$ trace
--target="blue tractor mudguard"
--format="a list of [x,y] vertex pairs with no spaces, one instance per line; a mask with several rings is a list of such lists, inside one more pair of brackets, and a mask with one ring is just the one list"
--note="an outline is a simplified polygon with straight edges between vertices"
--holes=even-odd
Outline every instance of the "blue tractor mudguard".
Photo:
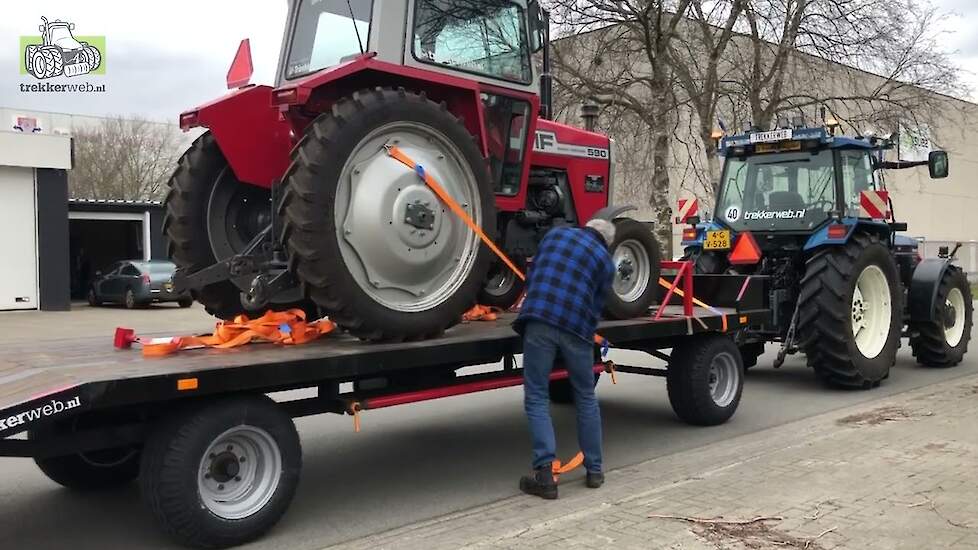
[[[826,224],[821,227],[809,238],[804,247],[803,250],[807,252],[819,247],[829,245],[842,245],[848,242],[849,238],[854,234],[856,229],[860,229],[864,231],[875,233],[882,239],[888,239],[891,231],[889,225],[884,222],[874,221],[850,217],[845,217],[838,221]],[[843,236],[830,236],[830,227],[841,225],[846,226],[847,230]]]
[[950,258],[928,258],[920,261],[915,268],[909,285],[908,300],[908,310],[911,322],[924,322],[943,321],[935,318],[935,312],[940,310],[937,307],[938,293],[941,282],[948,269],[959,269],[952,265]]

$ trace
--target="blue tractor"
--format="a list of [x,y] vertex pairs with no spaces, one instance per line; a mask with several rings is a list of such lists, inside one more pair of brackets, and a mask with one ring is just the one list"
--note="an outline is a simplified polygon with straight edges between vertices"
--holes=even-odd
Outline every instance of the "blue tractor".
[[703,222],[693,217],[683,233],[684,257],[695,262],[696,272],[708,274],[735,273],[765,276],[774,313],[771,323],[754,327],[739,344],[747,367],[755,364],[767,341],[781,342],[776,368],[788,353],[802,352],[817,375],[834,386],[873,388],[888,376],[903,335],[907,336],[918,363],[931,367],[957,366],[966,352],[972,328],[972,295],[965,272],[953,263],[955,251],[942,250],[938,258],[920,259],[916,240],[899,235],[908,224],[895,222],[883,175],[885,170],[927,165],[932,179],[948,175],[948,157],[944,151],[933,151],[926,162],[886,162],[884,153],[895,146],[889,138],[835,136],[836,122],[823,127],[783,126],[771,131],[752,131],[722,138],[718,147],[725,160],[713,219]]

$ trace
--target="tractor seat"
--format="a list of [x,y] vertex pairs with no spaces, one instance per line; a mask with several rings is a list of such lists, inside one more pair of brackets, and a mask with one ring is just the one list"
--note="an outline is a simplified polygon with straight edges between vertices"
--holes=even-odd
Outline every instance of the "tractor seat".
[[769,207],[772,210],[800,210],[805,208],[805,201],[799,193],[791,191],[777,191],[770,193],[768,197]]

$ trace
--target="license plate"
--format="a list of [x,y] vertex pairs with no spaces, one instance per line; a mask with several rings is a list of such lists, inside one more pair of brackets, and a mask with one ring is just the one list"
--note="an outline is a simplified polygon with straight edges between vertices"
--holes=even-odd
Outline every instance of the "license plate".
[[750,136],[750,142],[752,143],[771,142],[791,139],[793,134],[791,129],[781,129],[766,132],[752,133]]
[[731,248],[730,230],[713,230],[711,231],[707,231],[706,238],[704,242],[704,249],[711,250],[725,250]]

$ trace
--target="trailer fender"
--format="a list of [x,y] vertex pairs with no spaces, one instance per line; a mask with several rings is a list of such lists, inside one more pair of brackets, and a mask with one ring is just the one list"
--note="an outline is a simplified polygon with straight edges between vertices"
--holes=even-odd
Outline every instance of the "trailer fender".
[[929,258],[921,261],[914,270],[910,283],[908,299],[910,320],[914,322],[928,322],[935,321],[934,315],[939,286],[945,272],[949,269],[957,269],[948,259],[934,258]]

